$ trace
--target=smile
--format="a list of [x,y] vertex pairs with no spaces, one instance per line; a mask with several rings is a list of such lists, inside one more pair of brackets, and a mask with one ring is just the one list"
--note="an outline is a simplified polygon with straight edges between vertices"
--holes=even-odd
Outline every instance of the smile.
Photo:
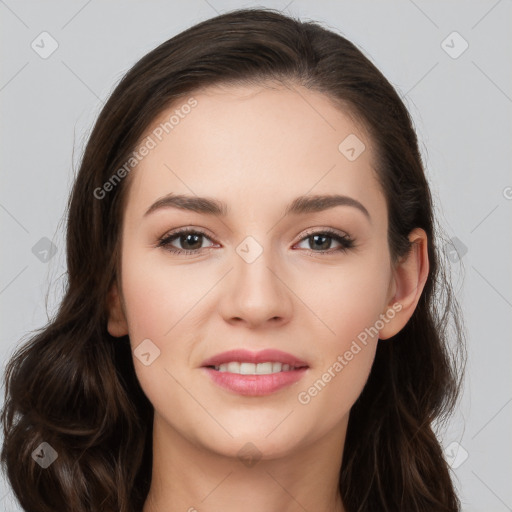
[[234,362],[225,363],[218,366],[214,366],[213,369],[220,372],[226,372],[244,375],[265,375],[296,370],[301,367],[292,366],[288,364],[277,362],[265,362],[256,364],[248,362],[240,362],[232,361]]
[[203,361],[200,368],[211,380],[217,386],[234,394],[249,396],[262,396],[269,395],[295,383],[304,377],[310,368],[307,362],[291,354],[275,349],[267,349],[256,352],[249,351],[245,349],[236,349],[218,354]]

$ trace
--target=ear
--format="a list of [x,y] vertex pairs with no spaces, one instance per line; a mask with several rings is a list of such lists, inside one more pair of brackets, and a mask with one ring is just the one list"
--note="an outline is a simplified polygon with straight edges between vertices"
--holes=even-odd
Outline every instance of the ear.
[[107,329],[110,335],[116,337],[120,337],[128,334],[128,326],[125,314],[122,306],[121,299],[116,281],[113,283],[108,295],[108,316]]
[[427,235],[423,229],[417,228],[409,234],[409,239],[412,243],[410,251],[399,261],[394,271],[393,281],[390,287],[391,291],[391,298],[386,306],[388,311],[394,310],[395,314],[379,333],[379,339],[387,339],[398,333],[407,323],[413,314],[419,300],[429,273],[428,246]]

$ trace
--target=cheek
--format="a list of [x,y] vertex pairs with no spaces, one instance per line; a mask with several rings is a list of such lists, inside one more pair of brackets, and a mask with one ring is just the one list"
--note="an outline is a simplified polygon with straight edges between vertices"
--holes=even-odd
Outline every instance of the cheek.
[[304,414],[313,419],[312,432],[326,433],[340,423],[349,413],[351,408],[361,393],[369,376],[374,359],[378,340],[378,331],[375,324],[381,312],[379,301],[371,294],[365,294],[361,292],[343,296],[331,308],[326,318],[335,334],[329,333],[317,337],[316,350],[318,354],[318,362],[312,370],[310,377],[304,381],[296,392],[296,399]]
[[371,341],[365,345],[358,342],[345,346],[347,350],[341,351],[333,357],[331,361],[322,368],[318,369],[308,382],[297,391],[297,415],[308,418],[310,435],[314,438],[321,436],[336,428],[348,418],[351,409],[361,393],[367,381],[375,355],[376,341]]
[[[302,385],[297,394],[297,400],[312,417],[319,418],[318,428],[326,431],[338,422],[348,413],[362,391],[369,375],[377,347],[380,315],[385,312],[386,297],[390,276],[386,262],[375,260],[374,264],[368,261],[331,273],[329,281],[319,279],[321,293],[309,294],[311,309],[317,313],[322,322],[318,322],[321,328],[316,328],[317,335],[315,343],[319,358],[310,378]],[[330,411],[327,416],[321,412]]]
[[[181,283],[179,272],[175,269],[168,269],[164,272],[158,267],[146,265],[143,259],[136,261],[132,259],[123,266],[123,289],[130,342],[132,350],[136,376],[144,392],[157,411],[164,411],[178,407],[182,410],[186,404],[186,397],[183,397],[175,377],[181,382],[181,376],[175,373],[174,367],[182,368],[186,367],[188,356],[188,345],[184,333],[187,329],[189,317],[185,313],[193,306],[188,304],[190,295],[181,291],[186,283]],[[183,403],[179,400],[183,398]]]
[[173,334],[189,322],[190,317],[186,314],[200,299],[207,289],[206,285],[211,281],[211,277],[204,282],[204,272],[193,270],[185,270],[183,266],[166,264],[165,258],[153,249],[147,250],[127,247],[125,253],[126,257],[123,262],[123,279],[122,283],[128,322],[133,345],[139,340],[147,338],[154,339],[156,344],[165,338],[172,339]]
[[[202,317],[210,315],[212,311],[205,307],[214,308],[208,300],[207,293],[218,279],[213,268],[203,263],[198,265],[191,263],[185,265],[171,264],[167,262],[164,254],[156,251],[127,246],[124,251],[122,270],[122,286],[131,347],[134,355],[134,365],[140,384],[153,403],[168,403],[170,390],[179,390],[179,386],[172,376],[174,376],[181,382],[191,364],[191,353],[199,335],[195,334],[198,330]],[[151,355],[141,360],[138,356],[143,348],[143,352]]]
[[[343,350],[354,339],[368,328],[374,326],[380,315],[385,312],[386,299],[391,275],[386,263],[377,259],[363,258],[352,265],[343,265],[336,269],[324,269],[305,285],[301,286],[299,293],[313,313],[324,325],[322,338],[329,341],[325,348],[334,347],[338,350]],[[315,283],[316,287],[310,284]]]

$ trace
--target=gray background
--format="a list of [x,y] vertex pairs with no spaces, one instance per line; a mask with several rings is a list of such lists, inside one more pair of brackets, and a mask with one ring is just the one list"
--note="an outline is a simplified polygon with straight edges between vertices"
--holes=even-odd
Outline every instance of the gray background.
[[[458,251],[451,253],[451,268],[467,325],[469,358],[465,391],[458,410],[441,435],[447,458],[451,462],[465,511],[501,512],[512,509],[511,464],[512,389],[510,385],[512,284],[510,263],[511,243],[512,175],[510,171],[512,119],[512,42],[511,31],[512,9],[511,0],[459,2],[391,1],[268,1],[259,3],[221,0],[163,1],[30,1],[0,0],[1,73],[0,77],[1,153],[0,229],[2,243],[0,277],[1,338],[0,347],[3,363],[29,331],[43,326],[60,300],[66,271],[63,235],[64,213],[70,185],[88,134],[102,105],[120,78],[137,60],[160,43],[193,24],[227,10],[247,6],[266,6],[322,22],[351,40],[377,65],[401,94],[414,119],[439,218]],[[6,483],[0,479],[0,510],[19,511]],[[51,49],[49,36],[39,36],[45,30],[59,45],[54,53],[43,59],[30,45]],[[460,55],[465,40],[470,46]]]

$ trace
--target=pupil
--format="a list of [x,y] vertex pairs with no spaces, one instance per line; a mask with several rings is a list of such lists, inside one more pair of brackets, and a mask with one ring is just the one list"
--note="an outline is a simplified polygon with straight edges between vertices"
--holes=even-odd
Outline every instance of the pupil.
[[[188,239],[190,239],[192,237],[197,239],[201,237],[203,235],[195,234],[188,234],[182,236],[182,240],[185,239],[185,245],[190,245],[188,241]],[[200,248],[201,244],[202,243],[199,243],[199,247],[193,247],[192,249]],[[194,243],[195,242],[191,242],[192,246]],[[197,241],[196,239],[196,243],[197,245]]]
[[[324,242],[317,245],[316,246],[316,247],[324,250],[329,248],[328,245],[330,244],[325,242],[329,237],[324,235],[313,235],[313,237],[315,240],[316,242],[316,239],[320,238],[324,239]],[[322,247],[323,245],[327,245],[327,247]]]

